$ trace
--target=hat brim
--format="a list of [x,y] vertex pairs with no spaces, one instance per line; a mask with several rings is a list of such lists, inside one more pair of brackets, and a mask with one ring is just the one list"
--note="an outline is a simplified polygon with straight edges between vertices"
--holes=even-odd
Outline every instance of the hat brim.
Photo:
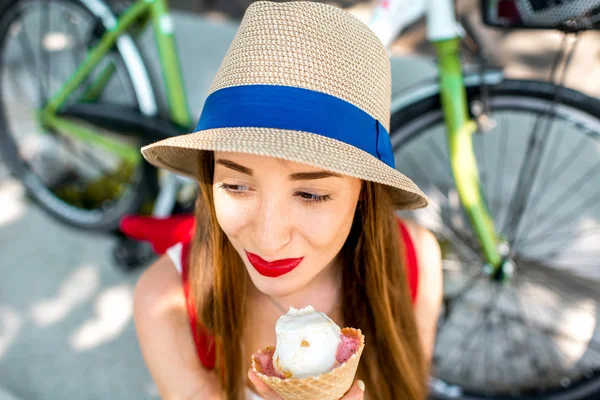
[[426,196],[414,182],[398,171],[364,151],[340,141],[308,132],[267,128],[255,128],[243,127],[210,129],[166,139],[143,147],[142,153],[146,160],[153,165],[196,179],[198,169],[199,151],[219,151],[244,153],[268,156],[305,164],[353,177],[390,186],[393,202],[397,209],[415,209],[427,206],[428,201]]

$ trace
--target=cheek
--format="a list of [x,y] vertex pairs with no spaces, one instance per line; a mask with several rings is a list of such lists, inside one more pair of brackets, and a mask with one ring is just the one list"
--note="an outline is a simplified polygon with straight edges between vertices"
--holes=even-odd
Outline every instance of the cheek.
[[248,223],[250,215],[252,215],[252,206],[250,202],[242,201],[223,192],[217,188],[214,188],[213,196],[216,216],[219,224],[228,237],[234,236],[238,234],[244,226]]
[[313,210],[309,210],[304,213],[303,217],[298,219],[298,225],[307,243],[315,250],[324,255],[334,255],[340,250],[348,235],[352,225],[355,208],[355,204],[330,204],[327,209],[321,209],[317,206]]

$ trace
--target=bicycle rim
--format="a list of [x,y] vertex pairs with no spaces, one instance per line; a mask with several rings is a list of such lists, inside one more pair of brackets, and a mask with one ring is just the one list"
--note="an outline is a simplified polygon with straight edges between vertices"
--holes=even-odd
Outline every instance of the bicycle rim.
[[[2,125],[4,133],[3,146],[12,170],[24,183],[35,199],[50,213],[71,225],[93,229],[111,229],[116,228],[121,216],[138,208],[145,190],[144,163],[131,164],[112,153],[91,143],[82,142],[62,132],[43,130],[37,122],[36,112],[71,75],[85,56],[87,50],[102,33],[104,29],[101,22],[79,3],[66,0],[54,1],[22,1],[13,3],[4,10],[0,24],[1,63],[2,67],[0,78]],[[108,54],[84,85],[74,93],[69,101],[89,101],[108,102],[126,107],[138,108],[131,80],[117,50]],[[122,135],[106,130],[99,130],[104,136],[136,148],[142,144],[140,138]],[[111,69],[115,70],[101,90],[91,96],[91,87],[102,79],[101,75]],[[73,120],[76,124],[85,125],[85,121]]]
[[[513,245],[514,273],[504,281],[497,280],[487,274],[479,246],[470,229],[451,176],[441,111],[437,100],[428,99],[429,108],[417,111],[412,119],[404,118],[391,129],[397,168],[415,181],[431,199],[429,208],[407,214],[433,231],[440,241],[444,261],[444,310],[439,321],[431,389],[436,398],[509,398],[582,399],[600,390],[600,256],[597,244],[600,238],[600,120],[572,105],[557,104],[554,108],[546,93],[503,91],[501,86],[492,90],[489,102],[494,129],[474,137],[474,151],[478,162],[483,195],[501,234],[510,233],[506,240]],[[531,128],[541,118],[547,128],[545,142],[537,174],[527,187],[531,192],[524,213],[516,229],[507,229],[517,207],[511,203]],[[474,89],[468,98],[472,108],[477,105],[478,93]]]

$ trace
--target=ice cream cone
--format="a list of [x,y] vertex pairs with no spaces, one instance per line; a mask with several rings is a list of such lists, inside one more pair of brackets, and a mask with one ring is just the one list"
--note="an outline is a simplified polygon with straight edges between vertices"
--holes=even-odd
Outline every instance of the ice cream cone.
[[356,351],[347,361],[328,372],[317,376],[298,379],[294,378],[282,379],[278,377],[265,375],[263,372],[262,364],[259,358],[259,354],[272,354],[275,348],[271,346],[264,348],[252,357],[252,367],[255,374],[264,382],[286,400],[312,400],[316,399],[325,400],[338,400],[349,390],[354,380],[355,375],[365,343],[361,331],[353,328],[345,328],[341,331],[346,337],[360,338],[360,345]]

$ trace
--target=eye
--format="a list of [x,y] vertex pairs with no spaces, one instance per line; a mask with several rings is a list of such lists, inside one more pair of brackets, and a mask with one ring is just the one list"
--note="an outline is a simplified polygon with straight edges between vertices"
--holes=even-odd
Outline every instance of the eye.
[[250,190],[249,186],[244,185],[230,184],[220,183],[219,187],[227,192],[232,195],[237,196],[243,195],[250,191]]
[[302,198],[304,202],[313,203],[318,203],[330,201],[332,199],[330,195],[317,195],[312,193],[304,192],[297,192],[296,195]]

